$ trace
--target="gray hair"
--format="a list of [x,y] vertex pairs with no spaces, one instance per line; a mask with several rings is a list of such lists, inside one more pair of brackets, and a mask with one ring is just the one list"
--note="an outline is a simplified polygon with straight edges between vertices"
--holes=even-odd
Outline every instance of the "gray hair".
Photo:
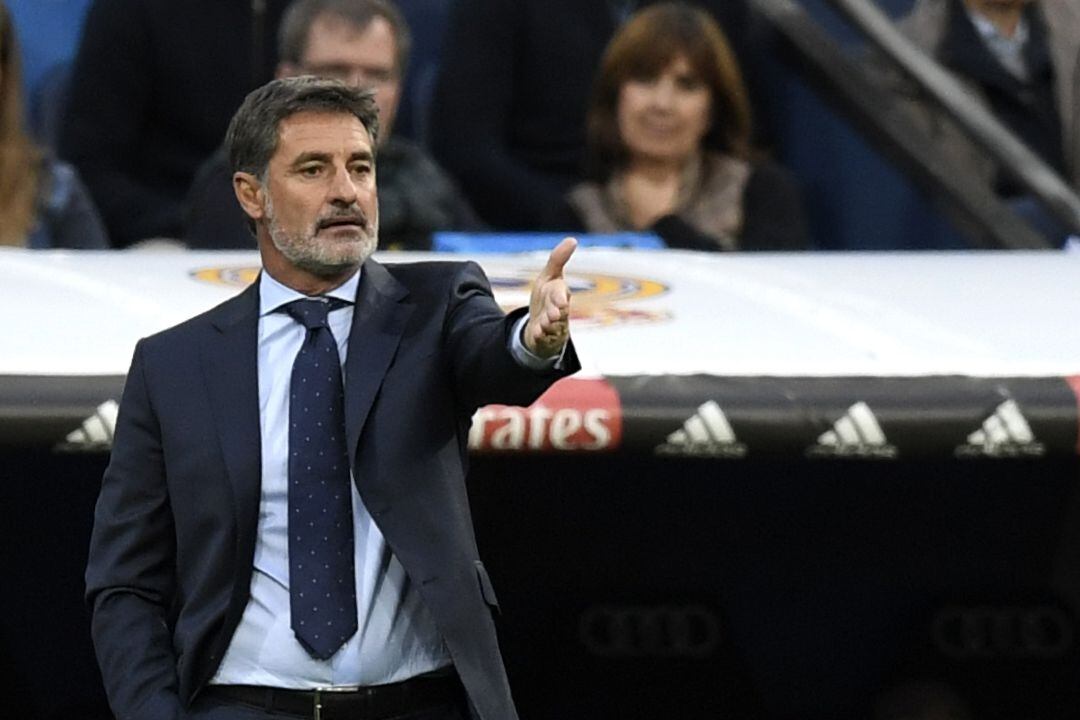
[[274,80],[249,93],[231,121],[225,139],[233,172],[246,172],[264,180],[269,161],[277,149],[281,121],[299,112],[317,112],[351,114],[360,120],[369,134],[374,154],[378,136],[378,112],[372,91],[356,89],[338,81],[305,76]]
[[376,18],[383,18],[391,26],[395,39],[397,75],[404,76],[411,47],[411,36],[408,26],[399,10],[389,0],[295,0],[288,7],[280,23],[278,34],[278,52],[281,60],[299,66],[306,50],[310,28],[317,18],[325,14],[331,14],[342,18],[362,31]]

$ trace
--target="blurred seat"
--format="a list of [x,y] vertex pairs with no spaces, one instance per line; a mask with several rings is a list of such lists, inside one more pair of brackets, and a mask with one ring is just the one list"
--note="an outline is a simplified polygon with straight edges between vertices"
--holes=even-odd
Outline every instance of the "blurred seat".
[[58,64],[66,64],[72,61],[77,50],[81,35],[84,18],[92,0],[5,0],[14,22],[21,50],[22,70],[25,98],[34,98],[39,86]]

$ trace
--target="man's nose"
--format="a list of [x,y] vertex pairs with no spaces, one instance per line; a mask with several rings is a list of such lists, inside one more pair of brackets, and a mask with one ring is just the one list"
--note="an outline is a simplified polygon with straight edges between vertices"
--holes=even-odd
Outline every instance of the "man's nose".
[[358,194],[356,185],[347,168],[340,168],[334,172],[329,192],[331,202],[338,202],[347,204],[351,204],[356,201]]

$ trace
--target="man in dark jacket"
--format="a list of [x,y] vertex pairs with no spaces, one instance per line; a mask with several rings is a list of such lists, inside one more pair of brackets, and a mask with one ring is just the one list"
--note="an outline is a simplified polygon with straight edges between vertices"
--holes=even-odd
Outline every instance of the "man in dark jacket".
[[378,125],[371,95],[338,82],[302,77],[274,81],[250,94],[228,132],[235,196],[254,225],[264,272],[247,290],[204,314],[138,342],[127,380],[96,512],[86,575],[94,641],[111,707],[119,720],[356,719],[513,720],[517,717],[494,632],[495,592],[477,552],[464,481],[469,420],[481,404],[530,404],[554,381],[580,368],[569,337],[569,289],[562,272],[576,245],[565,238],[534,281],[529,306],[506,316],[496,303],[481,269],[472,262],[384,265],[372,259],[379,228],[375,169]]
[[[1035,2],[1029,0],[918,0],[899,26],[909,38],[956,76],[975,98],[1067,182],[1080,189],[1080,2],[1074,0]],[[912,93],[906,105],[912,119],[931,134],[939,150],[957,171],[965,171],[991,185],[1002,197],[1013,198],[1025,192],[1013,179],[999,173],[990,156],[975,145],[942,113],[916,95],[914,89],[904,85],[899,89]]]

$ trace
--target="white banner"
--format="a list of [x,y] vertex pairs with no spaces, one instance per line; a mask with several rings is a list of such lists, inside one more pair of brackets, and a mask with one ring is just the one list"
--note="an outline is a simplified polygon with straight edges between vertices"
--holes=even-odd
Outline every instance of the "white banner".
[[[567,268],[573,291],[573,332],[587,376],[707,374],[721,376],[829,377],[833,376],[912,377],[939,375],[1058,377],[1080,373],[1080,256],[1061,253],[763,254],[720,255],[672,251],[581,249]],[[126,371],[136,340],[201,312],[240,291],[258,272],[258,253],[161,251],[75,252],[0,249],[0,322],[5,331],[0,346],[0,375],[121,375]],[[418,253],[382,253],[381,262],[474,258],[486,269],[502,306],[513,308],[527,302],[529,280],[544,263],[545,253],[494,255],[438,255]]]

